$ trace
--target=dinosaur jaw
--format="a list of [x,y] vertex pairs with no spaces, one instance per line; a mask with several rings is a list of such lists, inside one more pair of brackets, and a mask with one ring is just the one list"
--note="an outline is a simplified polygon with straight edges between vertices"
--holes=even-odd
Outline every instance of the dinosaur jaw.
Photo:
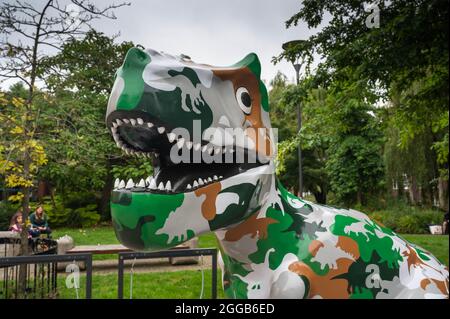
[[[126,118],[122,112],[118,113],[114,112],[108,117],[107,122],[117,146],[130,155],[151,158],[153,162],[154,176],[143,177],[137,181],[131,180],[115,180],[114,192],[144,192],[160,194],[173,194],[189,192],[229,178],[245,172],[250,169],[267,164],[255,159],[247,149],[231,145],[221,147],[202,140],[202,141],[195,143],[180,136],[175,136],[167,126],[155,119],[149,117],[144,113],[128,113]],[[173,159],[175,154],[185,154],[186,162],[176,163]]]

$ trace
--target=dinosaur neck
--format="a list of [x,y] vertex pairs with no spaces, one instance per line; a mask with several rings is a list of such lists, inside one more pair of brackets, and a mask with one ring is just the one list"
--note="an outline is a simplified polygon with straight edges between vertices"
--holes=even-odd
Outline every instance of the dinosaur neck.
[[[280,245],[285,245],[285,241],[280,241],[277,239],[286,237],[286,233],[292,227],[296,227],[298,221],[293,220],[291,213],[296,211],[294,200],[301,201],[296,197],[283,188],[281,188],[275,176],[273,177],[269,193],[262,197],[264,200],[261,204],[260,209],[241,222],[226,228],[218,230],[215,233],[220,245],[225,268],[234,268],[236,263],[243,266],[254,263],[256,259],[263,261],[265,252],[267,247],[276,248]],[[292,196],[289,199],[288,195]]]

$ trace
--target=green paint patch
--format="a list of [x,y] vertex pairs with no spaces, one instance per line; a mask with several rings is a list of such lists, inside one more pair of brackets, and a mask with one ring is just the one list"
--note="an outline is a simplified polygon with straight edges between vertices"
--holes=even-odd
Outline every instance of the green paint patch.
[[[393,240],[381,227],[374,223],[364,225],[364,229],[368,231],[363,233],[361,232],[345,231],[346,227],[351,225],[360,221],[353,217],[340,215],[336,215],[335,222],[331,227],[331,232],[336,235],[349,237],[355,240],[358,245],[361,257],[365,262],[369,261],[375,250],[380,257],[380,262],[387,262],[390,268],[398,268],[399,264],[403,259],[399,251],[400,250],[393,249]],[[381,238],[376,235],[375,229],[386,234],[387,236]]]
[[[111,212],[114,222],[120,227],[126,227],[130,229],[135,229],[140,219],[150,215],[154,216],[154,221],[143,224],[141,230],[136,229],[136,232],[141,231],[141,238],[146,248],[156,247],[163,248],[170,247],[167,243],[168,235],[164,234],[157,235],[156,232],[163,226],[170,213],[174,211],[183,204],[184,194],[166,195],[143,193],[133,193],[131,203],[127,206],[111,203]],[[170,246],[178,244],[176,242],[172,242]],[[194,236],[192,231],[189,236]]]
[[124,88],[117,102],[117,109],[126,110],[133,110],[138,104],[144,91],[144,86],[145,84],[142,75],[146,66],[151,60],[150,56],[145,52],[137,48],[131,48],[127,53],[123,65],[117,70],[117,76],[121,77],[124,81]]
[[300,240],[294,231],[286,232],[284,231],[292,224],[293,220],[289,215],[275,209],[269,208],[266,213],[266,217],[272,218],[278,221],[277,223],[273,223],[268,226],[268,234],[267,238],[258,240],[257,244],[258,250],[249,256],[249,259],[253,262],[258,264],[264,262],[268,250],[274,247],[275,251],[270,254],[269,259],[269,267],[273,270],[277,268],[281,263],[286,254],[291,253],[297,256],[301,260],[307,257],[309,253],[307,247],[311,241],[309,236],[305,236],[304,240]]

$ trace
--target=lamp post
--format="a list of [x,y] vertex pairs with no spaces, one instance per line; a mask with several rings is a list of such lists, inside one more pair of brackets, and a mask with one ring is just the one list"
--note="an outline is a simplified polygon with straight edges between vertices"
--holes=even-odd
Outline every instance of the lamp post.
[[[302,152],[300,142],[298,148],[298,173],[299,185],[298,196],[302,198],[303,192],[303,185],[302,162]],[[300,71],[302,64],[298,62],[299,58],[299,55],[296,55],[295,58],[289,59],[293,66],[296,72],[296,83],[298,87],[300,80]],[[286,50],[294,46],[298,46],[305,42],[305,40],[294,40],[284,43],[282,46],[283,50],[287,51]],[[302,127],[302,125],[301,100],[299,103],[297,109],[297,116],[298,132],[299,134]]]

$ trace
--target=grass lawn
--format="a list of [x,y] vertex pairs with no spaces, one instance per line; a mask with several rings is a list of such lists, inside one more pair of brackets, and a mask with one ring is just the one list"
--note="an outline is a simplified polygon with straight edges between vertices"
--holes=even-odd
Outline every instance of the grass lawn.
[[[160,273],[139,273],[133,275],[133,299],[139,299],[143,298],[148,299],[164,299],[168,298],[179,299],[199,299],[202,288],[202,275],[200,270],[194,271],[183,271]],[[95,275],[94,272],[92,286],[92,298],[99,299],[110,299],[117,298],[117,274],[105,275]],[[67,288],[65,282],[66,276],[59,276],[58,285],[59,299],[76,299],[76,290]],[[211,269],[204,269],[204,276],[203,299],[211,299]],[[124,299],[130,299],[130,272],[126,270],[124,280]],[[85,295],[85,275],[81,275],[80,281],[79,298],[83,299]],[[217,297],[223,299],[224,295],[223,290],[221,286],[220,271],[218,271],[217,286]]]

